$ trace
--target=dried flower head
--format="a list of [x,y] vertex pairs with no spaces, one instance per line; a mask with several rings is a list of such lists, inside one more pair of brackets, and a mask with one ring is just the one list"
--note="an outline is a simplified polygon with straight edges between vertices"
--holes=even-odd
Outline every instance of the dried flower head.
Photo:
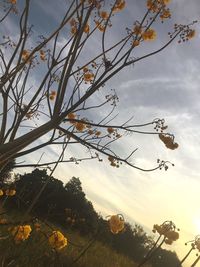
[[142,30],[141,26],[139,25],[135,25],[133,29],[133,33],[136,35],[137,35],[141,34]]
[[160,140],[164,143],[167,148],[172,150],[177,149],[179,145],[177,145],[179,144],[174,142],[174,137],[172,135],[168,135],[161,133],[159,135]]
[[170,221],[167,221],[160,225],[156,224],[153,227],[153,232],[156,233],[156,231],[159,235],[163,235],[165,238],[165,243],[169,245],[170,245],[179,238],[179,234],[176,230],[176,227],[174,223]]

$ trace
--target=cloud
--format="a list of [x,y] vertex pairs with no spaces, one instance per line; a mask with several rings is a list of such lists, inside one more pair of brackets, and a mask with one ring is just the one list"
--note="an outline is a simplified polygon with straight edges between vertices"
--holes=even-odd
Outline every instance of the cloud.
[[[183,256],[184,242],[193,237],[195,230],[193,220],[199,215],[199,195],[198,190],[200,186],[199,175],[200,170],[199,165],[200,144],[199,137],[200,128],[199,124],[200,106],[199,99],[200,95],[199,86],[200,81],[199,32],[197,31],[196,38],[185,44],[178,45],[176,41],[159,54],[136,63],[134,66],[129,66],[107,83],[104,89],[107,93],[111,87],[115,89],[120,99],[116,113],[120,113],[112,122],[113,124],[122,123],[127,120],[133,115],[132,123],[146,123],[157,117],[164,118],[169,126],[168,130],[175,134],[179,147],[176,151],[167,150],[156,135],[151,136],[137,134],[127,135],[113,146],[120,155],[128,155],[134,148],[139,148],[132,158],[132,163],[148,168],[155,166],[157,158],[165,159],[175,163],[175,167],[171,167],[168,171],[158,171],[151,173],[139,172],[123,164],[119,169],[111,167],[106,157],[102,156],[103,162],[93,160],[76,164],[61,164],[55,171],[54,176],[66,182],[73,176],[80,177],[87,196],[94,204],[95,208],[105,216],[115,213],[123,213],[126,219],[132,222],[139,222],[150,231],[154,223],[161,223],[166,220],[173,220],[181,229],[182,237],[176,248]],[[180,21],[188,23],[200,15],[199,0],[188,1],[184,0],[173,0],[171,6],[173,11],[172,28],[167,23],[156,28],[158,32],[158,40],[150,45],[146,43],[137,49],[133,56],[137,57],[162,45],[161,39],[167,40],[167,28],[173,29],[173,23]],[[35,29],[38,34],[44,30],[46,34],[51,31],[53,25],[58,22],[64,5],[62,1],[57,2],[51,1],[51,5],[48,5],[49,1],[45,0],[34,3],[32,21],[36,23]],[[125,34],[125,25],[132,27],[133,22],[142,18],[146,1],[130,0],[126,4],[130,7],[112,19],[116,23],[106,36],[107,46]],[[47,149],[43,149],[34,154],[34,161],[36,163],[44,151],[43,162],[57,159],[60,151],[59,146],[51,146]],[[91,46],[83,54],[84,59],[97,52],[96,49],[101,47],[100,34],[95,38],[91,39]],[[81,146],[70,146],[66,153],[66,158],[75,155],[81,157],[88,154],[86,149]],[[109,112],[105,107],[97,111],[91,110],[85,113],[90,119],[98,121]],[[90,104],[97,104],[103,97],[101,90],[90,99]],[[34,76],[32,83],[36,89],[38,85],[38,77]],[[31,153],[25,158],[27,162],[33,161],[33,157]],[[38,144],[47,140],[46,136],[33,145]],[[12,23],[6,29],[12,33]],[[62,35],[59,45],[63,44],[65,40]],[[152,131],[154,127],[150,126],[148,130]],[[112,58],[112,52],[108,55]]]

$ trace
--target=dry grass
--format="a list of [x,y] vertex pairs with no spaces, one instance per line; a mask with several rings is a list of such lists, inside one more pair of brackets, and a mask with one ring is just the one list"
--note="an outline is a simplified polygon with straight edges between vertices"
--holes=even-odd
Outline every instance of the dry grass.
[[[29,239],[19,244],[15,244],[13,237],[9,233],[8,228],[9,226],[0,225],[0,237],[8,237],[5,239],[0,239],[0,266],[5,267],[7,266],[12,267],[40,267],[44,266],[53,267],[95,267],[135,267],[138,265],[126,257],[117,253],[107,246],[95,241],[82,257],[77,262],[76,260],[87,245],[91,240],[91,236],[90,238],[80,236],[76,231],[68,231],[61,229],[61,231],[69,240],[68,246],[61,250],[59,253],[55,253],[48,244],[48,240],[43,233],[44,232],[48,233],[50,229],[46,226],[42,226],[42,231],[37,232],[33,231]],[[54,229],[58,229],[54,225]],[[73,261],[76,261],[74,264]]]

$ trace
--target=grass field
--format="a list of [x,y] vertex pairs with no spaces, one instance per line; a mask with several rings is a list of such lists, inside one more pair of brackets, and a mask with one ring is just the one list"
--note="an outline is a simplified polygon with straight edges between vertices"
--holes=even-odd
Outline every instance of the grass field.
[[[16,244],[12,235],[8,230],[11,225],[0,225],[0,266],[5,267],[9,266],[14,267],[40,267],[44,266],[53,267],[72,267],[70,266],[79,267],[135,267],[138,265],[124,256],[117,253],[107,246],[95,240],[95,237],[82,237],[76,231],[60,229],[54,225],[49,225],[55,230],[60,230],[68,240],[68,245],[60,251],[56,251],[52,249],[48,242],[48,234],[52,231],[46,224],[42,223],[39,231],[34,230],[33,224],[31,225],[32,231],[30,237],[26,240]],[[20,216],[15,214],[13,218],[20,220]]]

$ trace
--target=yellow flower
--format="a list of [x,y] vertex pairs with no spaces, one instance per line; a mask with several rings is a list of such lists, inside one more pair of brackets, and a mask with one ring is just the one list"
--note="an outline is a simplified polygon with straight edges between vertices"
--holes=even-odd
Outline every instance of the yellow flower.
[[105,20],[107,20],[109,16],[107,12],[105,11],[101,11],[100,13],[100,17]]
[[67,247],[67,238],[65,238],[63,234],[59,231],[52,231],[54,232],[50,235],[48,240],[50,245],[52,245],[50,246],[57,250],[59,250],[65,247],[66,245]]
[[55,96],[51,95],[50,94],[49,98],[52,102],[55,98]]
[[55,99],[57,92],[53,90],[50,92],[49,99],[53,101]]
[[112,215],[109,220],[109,223],[110,229],[113,234],[117,234],[123,230],[124,228],[124,220],[122,216],[118,215]]
[[86,24],[83,31],[86,33],[89,33],[90,29],[89,25],[87,24]]
[[77,28],[78,27],[74,26],[72,27],[71,28],[71,34],[74,35],[77,33]]
[[40,50],[40,59],[43,61],[45,61],[46,57],[45,59],[45,52],[42,50]]
[[170,3],[172,1],[170,0],[163,0],[163,3],[166,5]]
[[17,226],[12,229],[11,232],[14,237],[15,242],[18,243],[22,241],[24,241],[29,238],[30,234],[32,230],[30,226],[31,225],[19,225],[21,226]]
[[164,6],[168,5],[171,1],[172,0],[155,0],[157,1],[153,0],[147,0],[147,7],[150,11],[154,12],[158,12],[160,8],[164,5]]
[[7,189],[5,192],[6,195],[9,196],[14,196],[16,194],[16,190],[12,189]]
[[22,53],[22,60],[25,61],[26,61],[30,54],[29,51],[25,50],[23,50]]
[[86,127],[86,125],[82,122],[77,122],[75,125],[76,130],[82,132]]
[[156,2],[153,0],[147,0],[147,7],[150,11],[154,12],[158,12],[159,10],[158,3],[160,2]]
[[56,96],[56,94],[57,94],[55,90],[52,90],[50,94],[54,96]]
[[85,73],[89,71],[87,67],[85,67],[87,66],[83,67],[83,72]]
[[98,130],[95,134],[96,136],[100,136],[101,134],[100,130],[99,132]]
[[151,29],[149,29],[145,31],[142,35],[144,41],[152,41],[156,39],[156,34],[155,30]]
[[2,189],[0,189],[0,196],[3,196],[4,193]]
[[124,10],[125,4],[126,6],[125,0],[117,0],[113,8],[113,12],[117,12],[122,10],[123,8]]
[[8,1],[12,4],[16,4],[17,2],[17,0],[10,0]]
[[14,196],[16,194],[16,190],[12,189],[11,188],[9,195],[10,196]]
[[40,59],[43,61],[45,61],[46,60],[45,55],[40,55]]
[[114,130],[112,127],[108,127],[107,130],[108,133],[111,134],[115,131]]
[[91,82],[93,80],[94,76],[94,74],[89,72],[85,73],[84,72],[84,77],[83,78],[85,82]]
[[171,14],[169,9],[164,9],[161,14],[160,17],[162,20],[166,19],[171,17]]
[[139,40],[134,40],[136,41],[133,41],[132,45],[135,47],[139,45],[140,44]]
[[[70,112],[67,116],[68,119],[72,120],[76,119],[76,114],[71,112],[71,114]],[[73,124],[75,122],[71,121],[69,122]]]
[[88,129],[88,134],[90,135],[94,134],[94,131],[90,129],[89,131]]
[[98,29],[102,32],[106,31],[105,30],[105,26],[101,25],[101,23],[97,21],[95,21],[95,23]]
[[70,21],[70,25],[72,26],[76,26],[77,24],[77,23],[76,19],[72,18]]
[[192,39],[195,35],[195,30],[190,30],[186,37],[189,39]]
[[7,224],[8,223],[7,219],[3,218],[0,218],[0,224]]

